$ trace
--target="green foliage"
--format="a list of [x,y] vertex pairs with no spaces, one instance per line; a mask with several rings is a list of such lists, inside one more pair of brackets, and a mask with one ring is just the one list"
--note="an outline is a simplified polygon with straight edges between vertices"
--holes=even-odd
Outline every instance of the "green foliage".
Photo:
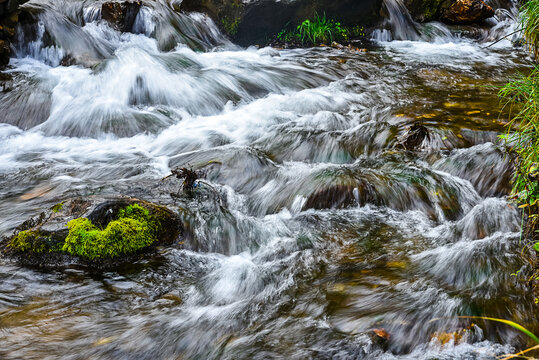
[[535,57],[537,59],[539,52],[539,0],[529,0],[522,5],[521,10],[521,25],[523,32],[525,38],[527,43]]
[[[514,150],[516,157],[512,194],[522,208],[528,212],[528,220],[526,226],[527,234],[531,239],[530,248],[539,252],[539,160],[539,65],[536,65],[532,72],[528,76],[523,76],[507,84],[500,90],[499,95],[502,99],[504,106],[509,108],[511,114],[507,134],[502,137]],[[537,61],[539,50],[539,0],[529,0],[521,8],[521,27],[527,43]],[[539,271],[536,270],[530,279],[539,279]]]
[[159,225],[154,217],[150,215],[148,210],[135,203],[121,210],[120,209],[117,219],[111,222],[102,230],[96,227],[89,219],[83,218],[74,219],[68,222],[69,233],[62,248],[62,251],[91,260],[98,258],[112,258],[137,251],[150,245],[157,240],[156,233],[159,227]]
[[296,39],[295,33],[286,30],[282,30],[277,34],[276,38],[280,41],[286,43],[292,42],[292,41]]
[[309,45],[330,44],[334,41],[348,41],[352,37],[365,36],[365,31],[363,27],[358,25],[352,28],[348,28],[344,26],[339,22],[327,18],[325,14],[321,17],[316,13],[314,19],[306,19],[292,31],[283,30],[276,35],[276,38],[283,43],[298,42],[304,45]]
[[322,18],[316,15],[316,18],[312,21],[308,19],[302,22],[297,28],[297,33],[302,43],[309,43],[315,45],[321,43],[327,44],[333,42],[334,38],[337,39],[341,38],[346,40],[348,37],[348,31],[342,28],[340,22],[335,22],[326,18],[325,13]]
[[357,25],[349,29],[350,36],[353,37],[365,37],[366,35],[365,29],[363,26]]
[[[539,225],[539,67],[537,67],[527,76],[523,76],[507,84],[500,90],[499,95],[502,99],[504,106],[509,108],[511,115],[507,134],[501,137],[511,146],[516,156],[512,195],[517,200],[521,208],[528,210],[528,229],[537,229]],[[534,247],[539,250],[539,243],[535,243]]]
[[227,34],[233,36],[237,34],[239,26],[239,18],[231,19],[224,17],[226,18],[221,19],[221,23],[223,27]]

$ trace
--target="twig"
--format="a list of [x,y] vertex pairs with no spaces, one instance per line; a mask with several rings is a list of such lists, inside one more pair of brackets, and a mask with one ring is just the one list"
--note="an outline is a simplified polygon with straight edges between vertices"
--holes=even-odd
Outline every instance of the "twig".
[[481,48],[484,49],[485,49],[490,47],[501,41],[506,38],[515,34],[521,31],[521,29],[519,29],[515,31],[502,37],[489,45],[484,47]]
[[519,352],[515,354],[512,354],[508,356],[501,359],[499,360],[507,360],[512,359],[516,357],[521,357],[519,356],[527,352],[534,350],[539,349],[539,345],[537,345],[535,346],[530,348]]

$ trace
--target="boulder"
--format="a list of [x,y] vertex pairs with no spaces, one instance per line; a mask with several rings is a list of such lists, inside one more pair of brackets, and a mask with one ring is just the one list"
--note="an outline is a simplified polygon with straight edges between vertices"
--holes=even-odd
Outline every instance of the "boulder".
[[449,6],[444,6],[441,12],[441,16],[440,18],[443,22],[451,24],[459,24],[463,25],[468,24],[477,23],[494,16],[494,9],[481,0],[457,0],[452,2],[451,2]]
[[370,26],[376,24],[380,19],[380,12],[382,5],[382,0],[342,0],[338,1],[328,0],[236,0],[183,0],[181,7],[182,11],[194,11],[207,13],[236,43],[244,46],[257,44],[261,45],[266,44],[269,39],[282,30],[286,28],[290,29],[306,19],[311,18],[317,14],[338,21],[345,26]]
[[9,43],[5,40],[0,40],[0,68],[9,64],[11,53],[11,51]]
[[29,0],[0,0],[0,17],[2,17],[8,15],[17,11],[18,7],[22,4],[28,1]]
[[132,29],[142,3],[141,1],[125,1],[121,2],[104,2],[101,9],[102,19],[110,23],[112,27],[122,32],[130,32]]
[[182,223],[178,215],[165,207],[146,201],[129,197],[113,196],[111,197],[91,197],[70,199],[56,205],[37,216],[24,222],[17,228],[12,236],[4,238],[0,241],[0,252],[7,256],[16,260],[25,265],[50,268],[62,267],[73,263],[94,268],[110,268],[133,260],[159,245],[171,245],[182,233]]
[[405,5],[414,20],[420,22],[425,22],[437,20],[439,15],[439,11],[444,0],[405,0]]

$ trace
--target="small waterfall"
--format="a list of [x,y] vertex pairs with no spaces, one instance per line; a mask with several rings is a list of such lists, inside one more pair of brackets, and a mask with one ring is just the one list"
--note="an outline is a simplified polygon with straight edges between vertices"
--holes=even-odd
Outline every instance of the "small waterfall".
[[[375,30],[372,35],[372,39],[379,42],[388,42],[394,40],[402,40],[436,42],[458,42],[462,39],[471,39],[482,42],[492,42],[501,39],[505,36],[512,34],[515,30],[518,17],[518,11],[517,2],[511,0],[504,2],[493,0],[487,3],[495,9],[495,16],[484,21],[489,27],[467,26],[455,26],[443,24],[435,21],[426,23],[419,23],[414,20],[402,0],[383,0],[384,7],[387,11],[387,15],[380,29]],[[514,33],[509,40],[514,43],[518,41],[520,35]]]
[[[207,16],[200,14],[185,14],[176,12],[166,1],[145,2],[138,11],[132,27],[129,32],[123,34],[115,30],[113,26],[102,19],[101,5],[86,1],[67,2],[63,1],[53,2],[45,0],[23,4],[17,31],[17,38],[14,44],[16,58],[30,57],[54,67],[63,64],[79,64],[89,67],[94,66],[113,55],[117,49],[127,42],[130,34],[142,34],[156,40],[159,51],[170,51],[182,44],[196,51],[208,51],[218,46],[233,46],[218,30],[216,26]],[[79,4],[78,9],[74,4]]]
[[389,16],[384,21],[383,29],[376,30],[373,35],[373,39],[379,41],[404,40],[419,40],[420,38],[419,25],[412,18],[408,10],[402,1],[403,0],[384,0],[383,2]]

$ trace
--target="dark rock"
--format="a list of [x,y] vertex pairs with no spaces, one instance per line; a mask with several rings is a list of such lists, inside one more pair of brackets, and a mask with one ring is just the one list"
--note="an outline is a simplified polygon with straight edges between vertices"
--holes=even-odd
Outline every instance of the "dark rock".
[[7,6],[6,8],[8,13],[12,13],[16,11],[18,8],[19,4],[19,0],[10,0],[7,2]]
[[142,1],[124,1],[122,2],[106,2],[102,4],[101,13],[104,20],[108,22],[116,29],[122,32],[129,32],[132,30],[134,22],[142,4]]
[[[183,226],[178,215],[167,208],[147,201],[129,197],[112,196],[110,197],[91,197],[70,199],[56,205],[37,216],[22,223],[11,237],[3,238],[0,242],[0,253],[12,258],[25,265],[49,268],[59,268],[71,265],[81,265],[87,267],[100,269],[113,267],[136,260],[152,249],[157,245],[172,245],[182,232]],[[136,203],[146,209],[159,221],[159,228],[156,233],[157,240],[150,246],[133,253],[113,258],[102,258],[91,260],[71,255],[60,250],[69,232],[66,224],[71,220],[81,218],[87,218],[97,227],[103,229],[112,221],[116,219],[120,210]],[[22,249],[9,245],[22,234],[25,238],[28,247]]]
[[329,184],[320,187],[309,195],[303,207],[303,210],[310,209],[327,209],[334,208],[341,209],[353,206],[361,205],[362,206],[368,203],[376,203],[376,196],[374,187],[365,181],[363,180],[350,180],[343,183]]
[[10,46],[8,41],[4,40],[0,40],[0,67],[2,67],[8,65],[10,60],[11,55],[11,51]]
[[184,11],[195,11],[207,13],[235,42],[244,46],[257,44],[263,45],[278,32],[286,28],[291,28],[308,18],[312,18],[317,13],[321,15],[325,13],[326,17],[338,21],[344,26],[372,26],[380,20],[380,10],[382,6],[382,0],[343,0],[339,1],[325,0],[288,0],[284,1],[270,0],[256,0],[245,2],[238,0],[183,0],[180,8]]
[[448,7],[444,6],[444,7],[441,13],[441,21],[451,24],[468,24],[477,23],[494,16],[494,9],[481,0],[457,0],[452,2]]
[[412,151],[419,150],[419,148],[422,144],[425,139],[430,139],[429,131],[426,127],[416,122],[408,131],[399,141],[398,144],[407,150]]
[[405,0],[405,4],[411,15],[413,19],[419,22],[426,22],[435,20],[439,19],[438,18],[441,6],[444,0]]
[[8,92],[12,90],[13,88],[13,77],[12,75],[8,73],[4,73],[0,72],[0,92]]

